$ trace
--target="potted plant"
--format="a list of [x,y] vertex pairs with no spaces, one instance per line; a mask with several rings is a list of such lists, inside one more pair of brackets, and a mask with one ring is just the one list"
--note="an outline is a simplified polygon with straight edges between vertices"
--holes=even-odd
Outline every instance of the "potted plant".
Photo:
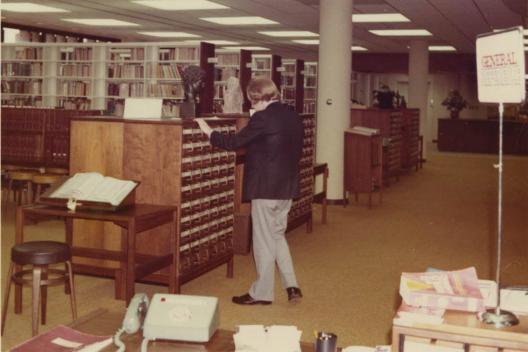
[[180,114],[182,118],[195,117],[196,115],[196,105],[199,99],[198,95],[201,89],[203,84],[203,80],[205,73],[203,69],[196,65],[189,65],[183,70],[182,74],[182,78],[184,85],[184,91],[185,97],[184,102],[182,105]]
[[467,103],[461,95],[458,90],[451,90],[447,97],[446,97],[442,103],[442,105],[447,107],[446,108],[450,111],[451,115],[452,116],[450,117],[455,119],[459,117],[459,112],[467,106]]

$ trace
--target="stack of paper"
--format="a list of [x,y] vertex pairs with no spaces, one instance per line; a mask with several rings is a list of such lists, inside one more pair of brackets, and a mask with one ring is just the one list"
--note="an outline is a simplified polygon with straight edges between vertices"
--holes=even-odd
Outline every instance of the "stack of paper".
[[400,307],[394,320],[396,322],[405,324],[406,323],[413,323],[413,322],[429,324],[441,324],[443,321],[443,316],[446,309],[422,307],[417,307],[408,305],[403,302]]
[[266,328],[262,325],[241,325],[238,332],[233,336],[236,349],[235,352],[267,352],[271,351],[278,352],[301,352],[300,339],[303,331],[299,331],[296,326],[271,326]]

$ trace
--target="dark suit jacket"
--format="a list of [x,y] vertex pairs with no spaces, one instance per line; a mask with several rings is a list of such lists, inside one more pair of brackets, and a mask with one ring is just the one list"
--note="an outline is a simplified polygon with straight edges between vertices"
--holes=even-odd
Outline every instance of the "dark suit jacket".
[[292,199],[299,196],[299,163],[302,152],[303,140],[303,123],[298,114],[279,102],[274,102],[265,109],[253,114],[247,126],[234,135],[224,135],[216,131],[211,134],[210,139],[212,145],[223,149],[234,150],[245,146],[247,152],[245,161],[243,191],[244,200],[259,199]]

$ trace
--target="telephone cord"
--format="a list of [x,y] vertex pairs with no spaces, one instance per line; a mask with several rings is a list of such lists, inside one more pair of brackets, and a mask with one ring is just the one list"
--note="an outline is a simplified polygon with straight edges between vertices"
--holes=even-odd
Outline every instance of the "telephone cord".
[[121,340],[121,335],[125,332],[125,328],[123,327],[119,329],[114,336],[114,343],[117,348],[118,346],[118,350],[115,352],[123,352],[126,350],[126,346],[125,345]]

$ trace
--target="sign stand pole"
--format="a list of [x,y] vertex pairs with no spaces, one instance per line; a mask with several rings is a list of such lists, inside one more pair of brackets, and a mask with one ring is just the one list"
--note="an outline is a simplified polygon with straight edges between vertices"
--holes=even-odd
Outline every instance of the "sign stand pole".
[[516,325],[520,322],[513,313],[500,309],[500,285],[501,263],[502,230],[502,184],[503,162],[503,119],[504,105],[501,101],[499,104],[499,163],[493,166],[498,169],[498,217],[497,222],[498,226],[497,247],[496,279],[497,287],[497,306],[495,310],[491,309],[481,314],[480,317],[481,321],[487,324],[492,324],[498,328],[507,327]]

